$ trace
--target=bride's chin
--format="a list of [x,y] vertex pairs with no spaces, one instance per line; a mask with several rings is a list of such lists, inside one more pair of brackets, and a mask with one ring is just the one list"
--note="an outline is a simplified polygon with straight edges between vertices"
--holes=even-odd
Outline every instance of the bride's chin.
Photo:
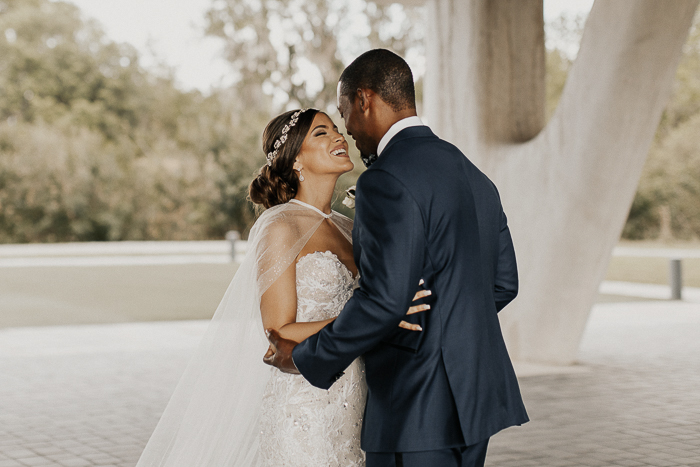
[[344,165],[341,169],[340,167],[337,173],[338,175],[339,176],[352,171],[354,168],[354,163],[350,162],[348,163],[350,164]]

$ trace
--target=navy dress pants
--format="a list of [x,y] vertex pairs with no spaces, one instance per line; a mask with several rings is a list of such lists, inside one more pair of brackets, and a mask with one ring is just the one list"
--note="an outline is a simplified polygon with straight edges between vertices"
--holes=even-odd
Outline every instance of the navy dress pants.
[[398,453],[372,452],[366,453],[366,467],[484,467],[489,438],[476,444],[464,447],[439,450]]

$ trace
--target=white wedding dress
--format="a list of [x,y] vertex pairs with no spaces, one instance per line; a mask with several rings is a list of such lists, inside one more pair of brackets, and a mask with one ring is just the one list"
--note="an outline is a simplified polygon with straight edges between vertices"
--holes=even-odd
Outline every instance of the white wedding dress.
[[[365,465],[364,455],[360,448],[360,433],[366,397],[366,385],[362,359],[357,359],[347,369],[342,377],[327,391],[313,387],[301,375],[288,375],[272,367],[270,378],[264,392],[262,404],[260,454],[262,465],[266,467],[359,467]],[[318,321],[336,317],[352,294],[357,282],[345,265],[332,252],[315,252],[302,257],[296,265],[297,307],[297,322]]]
[[[270,208],[261,215],[251,230],[248,242],[248,251],[216,311],[198,348],[189,363],[136,467],[258,467],[269,466],[340,467],[365,466],[359,440],[366,395],[366,386],[361,360],[353,362],[342,377],[327,391],[313,387],[298,375],[287,375],[263,364],[262,358],[268,347],[261,321],[260,298],[267,289],[296,259],[319,226],[328,218],[350,242],[353,221],[335,211],[327,215],[312,206],[293,200],[288,203]],[[351,273],[331,252],[316,252],[302,257],[297,264],[298,321],[321,320],[337,316],[351,295],[356,282]]]

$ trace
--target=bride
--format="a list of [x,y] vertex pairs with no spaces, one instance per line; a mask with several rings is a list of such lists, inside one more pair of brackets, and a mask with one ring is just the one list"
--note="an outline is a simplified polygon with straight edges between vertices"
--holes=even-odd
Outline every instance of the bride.
[[[364,466],[364,455],[360,449],[360,431],[366,396],[366,387],[361,359],[355,360],[328,392],[314,387],[299,375],[289,375],[264,365],[261,358],[268,346],[263,328],[275,329],[284,337],[299,342],[320,330],[338,315],[354,290],[358,279],[351,246],[352,220],[330,209],[335,186],[339,176],[353,169],[345,139],[327,115],[313,108],[285,112],[269,122],[263,134],[263,147],[268,160],[249,188],[250,200],[267,208],[250,231],[248,252],[217,309],[199,347],[184,373],[136,467],[157,466],[197,467],[286,466]],[[428,304],[410,307],[407,315],[428,309]],[[416,331],[421,329],[404,321],[399,326]],[[430,292],[420,292],[415,298],[420,298]]]

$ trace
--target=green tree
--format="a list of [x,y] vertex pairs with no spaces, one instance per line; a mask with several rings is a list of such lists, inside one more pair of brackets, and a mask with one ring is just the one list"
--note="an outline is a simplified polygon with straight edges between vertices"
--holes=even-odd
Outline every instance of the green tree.
[[119,133],[129,133],[137,126],[141,108],[138,92],[147,76],[139,69],[136,51],[130,46],[107,41],[102,32],[92,24],[83,24],[78,8],[69,3],[32,0],[14,0],[2,4],[0,18],[0,31],[4,31],[5,40],[0,42],[0,55],[4,58],[0,67],[0,119],[10,118],[30,122],[41,120],[54,124],[90,126],[113,138]]
[[676,73],[673,93],[662,118],[640,180],[639,186],[622,237],[633,239],[659,238],[665,240],[700,238],[700,14],[697,14]]
[[177,90],[171,77],[152,74],[140,67],[138,54],[131,46],[110,42],[97,26],[82,21],[78,9],[71,4],[44,0],[16,0],[0,2],[0,147],[0,242],[150,239],[187,239],[220,238],[229,228],[245,229],[253,215],[245,200],[245,187],[254,169],[250,164],[255,159],[249,126],[256,126],[256,136],[263,124],[257,114],[239,106],[235,92],[214,92],[211,96]]
[[[131,46],[110,41],[95,23],[83,21],[74,4],[47,0],[0,0],[0,139],[0,242],[20,242],[221,238],[229,228],[246,232],[256,216],[246,197],[248,184],[265,160],[261,147],[261,132],[272,115],[289,106],[314,106],[332,113],[335,109],[335,84],[345,62],[369,47],[384,46],[407,54],[420,43],[421,28],[410,26],[414,10],[341,0],[283,1],[226,0],[214,2],[209,17],[208,33],[222,39],[238,81],[228,89],[216,90],[209,94],[178,90],[171,76],[142,69],[137,52]],[[359,171],[345,176],[340,186],[352,184]]]
[[[222,0],[213,3],[207,14],[207,34],[223,39],[226,57],[238,79],[235,87],[244,109],[265,109],[267,119],[286,108],[301,107],[312,107],[324,110],[343,128],[336,110],[336,91],[337,81],[345,65],[357,55],[371,48],[385,47],[405,56],[411,53],[421,55],[424,32],[421,19],[424,13],[423,9],[407,8],[400,5],[380,6],[368,1],[332,0]],[[352,217],[353,213],[341,204],[344,188],[355,183],[363,168],[358,166],[352,173],[344,175],[339,181],[334,208]],[[264,124],[251,129],[259,147],[261,130]],[[264,162],[262,151],[256,148],[260,164]],[[418,98],[422,89],[420,79],[417,84]],[[356,160],[360,160],[355,151],[351,148]]]
[[335,0],[224,0],[215,2],[207,13],[208,25],[207,33],[224,41],[226,56],[238,78],[237,88],[249,90],[245,93],[254,101],[258,101],[261,92],[277,97],[282,106],[311,107],[332,111],[335,107],[337,80],[348,59],[370,48],[387,47],[402,55],[412,48],[421,47],[423,30],[415,19],[420,17],[421,11],[398,6],[386,7],[363,1]]

